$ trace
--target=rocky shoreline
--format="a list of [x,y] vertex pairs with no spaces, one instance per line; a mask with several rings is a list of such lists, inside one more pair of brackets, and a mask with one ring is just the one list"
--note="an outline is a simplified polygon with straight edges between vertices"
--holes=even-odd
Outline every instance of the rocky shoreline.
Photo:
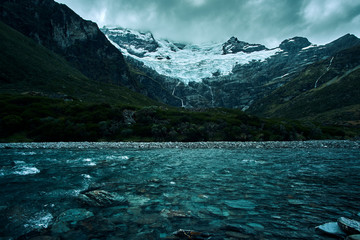
[[360,141],[338,140],[323,140],[319,141],[279,141],[257,142],[42,142],[20,143],[0,143],[0,149],[10,149],[14,148],[19,149],[93,149],[111,148],[124,149],[171,149],[175,148],[184,149],[217,149],[258,148],[268,149],[275,148],[336,148],[360,149]]

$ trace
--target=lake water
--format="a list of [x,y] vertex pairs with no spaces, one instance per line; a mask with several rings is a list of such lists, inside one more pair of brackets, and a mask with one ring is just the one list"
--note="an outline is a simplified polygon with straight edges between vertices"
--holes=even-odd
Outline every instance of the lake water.
[[[332,142],[311,144],[294,142],[283,145],[256,143],[239,147],[211,148],[185,148],[181,145],[169,148],[141,148],[119,147],[109,144],[92,145],[79,143],[74,145],[63,143],[57,147],[53,145],[0,144],[0,239],[15,239],[22,236],[24,240],[39,236],[46,236],[50,239],[149,239],[190,239],[183,234],[184,238],[175,238],[174,233],[180,229],[190,229],[198,232],[198,239],[328,239],[315,233],[314,227],[327,222],[334,221],[340,216],[360,219],[360,142],[346,142],[339,144]],[[84,196],[91,198],[91,193],[104,198],[100,199],[92,198],[93,202],[84,200]]]

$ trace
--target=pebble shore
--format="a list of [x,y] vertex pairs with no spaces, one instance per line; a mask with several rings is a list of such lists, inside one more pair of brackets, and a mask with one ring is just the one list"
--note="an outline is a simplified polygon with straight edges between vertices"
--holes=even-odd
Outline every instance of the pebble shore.
[[280,141],[258,142],[41,142],[37,143],[33,142],[29,143],[0,143],[0,149],[14,148],[21,149],[99,149],[106,148],[129,149],[171,149],[175,148],[184,149],[217,149],[258,148],[262,148],[266,149],[271,148],[341,148],[360,149],[360,141],[336,140],[323,140],[319,141]]

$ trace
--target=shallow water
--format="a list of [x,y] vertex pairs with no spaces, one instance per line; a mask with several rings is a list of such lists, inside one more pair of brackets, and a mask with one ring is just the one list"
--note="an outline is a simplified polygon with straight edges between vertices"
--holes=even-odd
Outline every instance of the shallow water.
[[[36,235],[59,236],[64,238],[89,239],[159,239],[169,237],[179,229],[190,229],[211,234],[213,239],[230,239],[241,233],[244,239],[328,239],[315,233],[314,227],[323,223],[333,221],[342,216],[359,219],[360,207],[360,152],[358,148],[275,148],[201,149],[122,149],[101,147],[88,149],[70,148],[49,149],[43,148],[22,148],[0,149],[0,239],[14,239],[24,235],[29,238]],[[79,200],[79,193],[91,189],[103,190],[121,197],[125,200],[121,203],[98,207],[85,204]],[[64,220],[63,216],[68,209],[73,213],[75,208],[80,219]],[[61,221],[65,222],[66,227],[59,225]]]

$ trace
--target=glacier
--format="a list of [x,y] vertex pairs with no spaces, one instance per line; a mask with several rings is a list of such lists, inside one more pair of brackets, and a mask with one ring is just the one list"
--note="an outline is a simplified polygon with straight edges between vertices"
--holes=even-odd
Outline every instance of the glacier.
[[[210,78],[216,75],[221,76],[229,75],[235,65],[242,64],[246,64],[252,61],[262,61],[282,51],[279,47],[274,49],[250,52],[250,53],[241,52],[229,54],[223,54],[223,43],[207,43],[199,45],[193,44],[180,44],[184,46],[179,47],[179,44],[163,39],[154,39],[151,33],[147,32],[144,33],[133,30],[120,28],[106,28],[106,36],[111,43],[121,51],[123,55],[133,58],[141,62],[146,66],[154,70],[160,74],[179,80],[187,84],[190,82],[200,82],[206,78]],[[147,42],[156,41],[158,46],[155,51],[150,51],[143,46],[134,46],[131,42],[137,39],[138,41]],[[129,40],[128,44],[122,40],[121,45],[115,41],[117,35]]]

